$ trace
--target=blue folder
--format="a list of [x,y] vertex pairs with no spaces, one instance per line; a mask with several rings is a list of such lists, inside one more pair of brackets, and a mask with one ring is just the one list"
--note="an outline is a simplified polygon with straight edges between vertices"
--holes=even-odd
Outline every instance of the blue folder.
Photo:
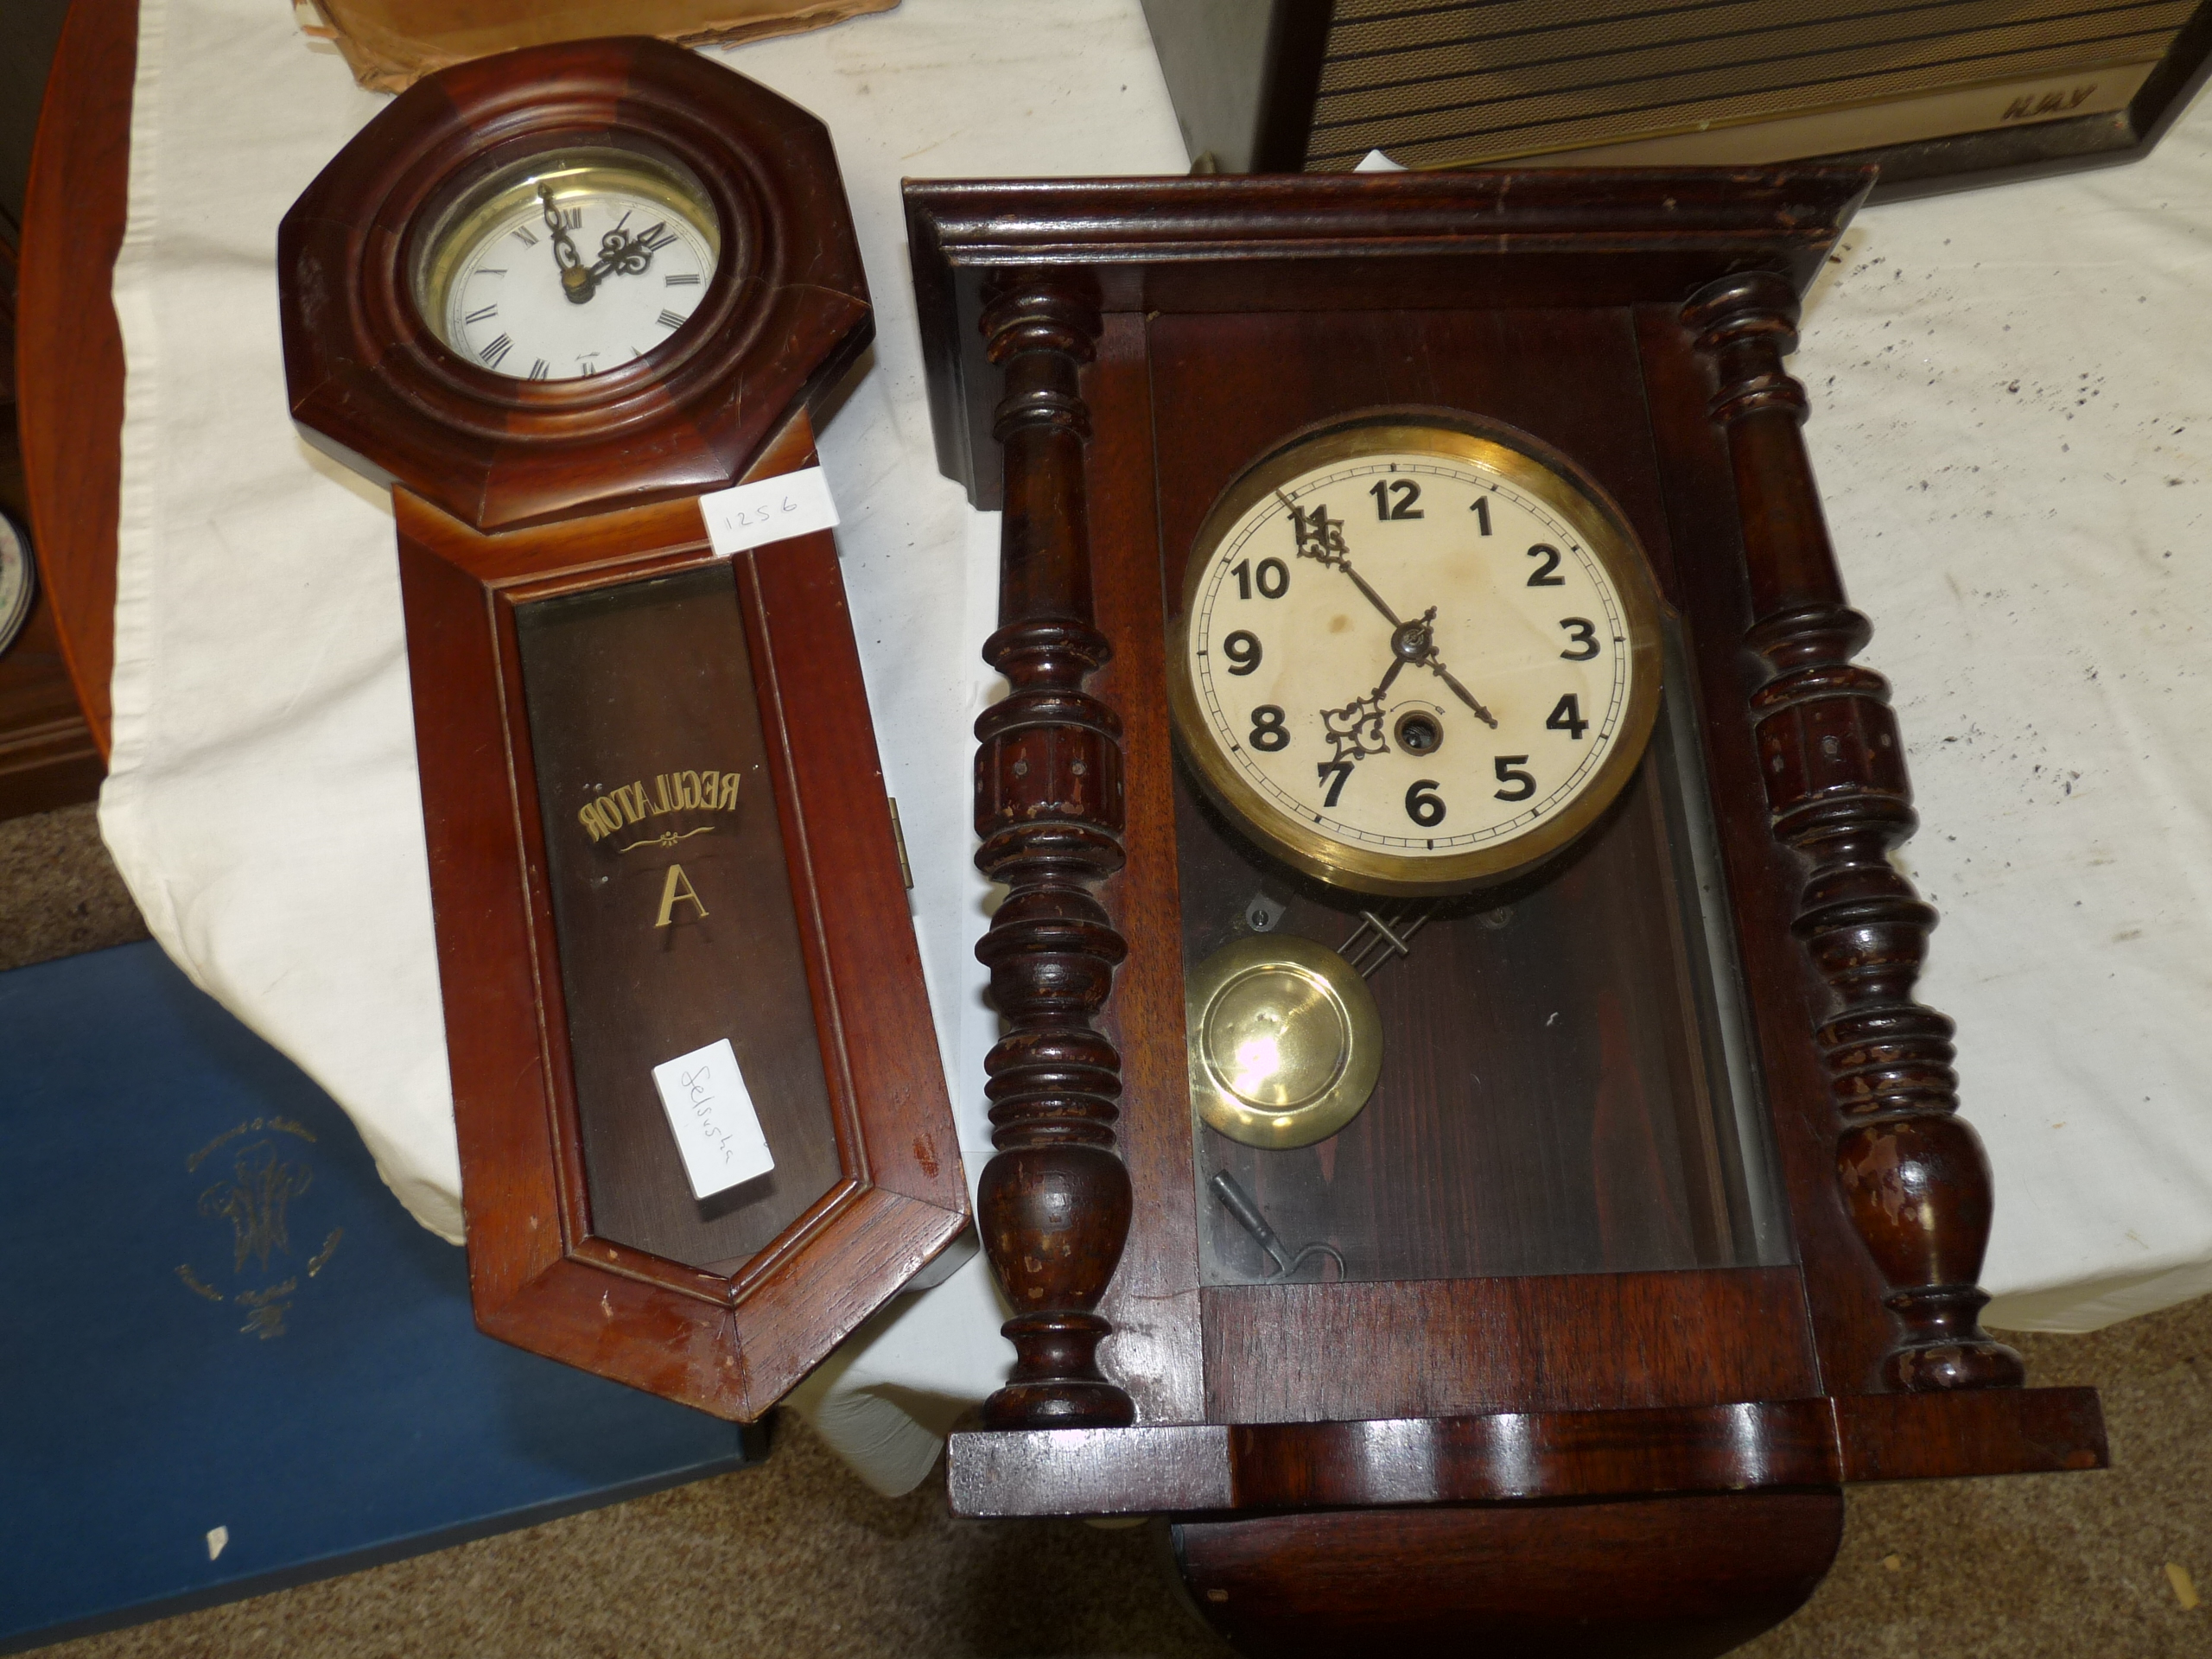
[[758,1461],[762,1436],[492,1341],[473,1326],[462,1252],[427,1234],[399,1208],[338,1106],[300,1071],[192,986],[151,943],[0,973],[0,1653],[302,1582],[569,1513]]

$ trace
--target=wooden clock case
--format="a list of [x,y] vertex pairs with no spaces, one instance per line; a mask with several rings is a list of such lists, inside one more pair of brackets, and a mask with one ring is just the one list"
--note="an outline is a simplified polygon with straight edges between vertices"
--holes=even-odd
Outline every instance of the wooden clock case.
[[[399,97],[334,158],[282,222],[279,261],[288,381],[302,433],[393,490],[474,1306],[484,1330],[518,1344],[739,1421],[756,1419],[859,1323],[967,1230],[968,1201],[833,537],[822,531],[716,559],[696,497],[815,464],[811,418],[873,337],[868,292],[829,135],[810,115],[713,63],[653,41],[622,39],[532,48],[445,70]],[[782,1001],[755,1007],[729,988],[743,961],[677,996],[719,997],[730,1019],[779,1022],[761,1039],[820,1062],[820,1187],[772,1236],[728,1258],[728,1229],[690,1196],[645,1072],[665,1052],[622,1067],[620,1103],[588,1111],[578,1080],[593,1045],[592,1009],[572,1007],[548,842],[577,825],[543,811],[523,636],[532,607],[671,578],[727,589],[665,652],[702,648],[736,669],[721,702],[758,708],[744,720],[772,798],[753,807],[756,831],[782,861],[746,892],[794,918]],[[687,325],[651,355],[588,379],[529,383],[488,373],[434,338],[409,293],[416,236],[442,200],[507,159],[557,144],[648,144],[680,160],[707,188],[728,250]],[[633,675],[613,675],[606,690],[639,741],[661,740],[650,632]],[[644,1219],[611,1228],[608,1210]]]
[[[1911,996],[1933,917],[1887,856],[1916,824],[1886,683],[1852,661],[1870,630],[1845,603],[1799,430],[1806,395],[1783,372],[1802,295],[1872,181],[1866,168],[908,184],[907,215],[941,467],[1004,517],[1001,626],[985,649],[1012,689],[977,724],[978,863],[1010,890],[979,950],[1009,1032],[988,1062],[997,1147],[977,1198],[985,1247],[1013,1306],[1014,1377],[950,1442],[951,1501],[965,1514],[1170,1516],[1180,1569],[1207,1618],[1253,1652],[1381,1652],[1408,1639],[1484,1640],[1482,1652],[1717,1654],[1788,1615],[1818,1583],[1838,1545],[1842,1481],[2089,1468],[2107,1459],[2094,1391],[2024,1389],[2021,1361],[1976,1325],[1991,1194],[1986,1159],[1956,1108],[1949,1022]],[[1701,757],[1787,1236],[1781,1255],[1745,1266],[1224,1286],[1202,1275],[1179,944],[1188,905],[1162,644],[1198,521],[1241,469],[1299,430],[1367,409],[1438,408],[1509,423],[1578,461],[1627,513],[1682,632],[1688,717]],[[1599,959],[1592,939],[1553,939],[1561,957]],[[1495,1204],[1510,1170],[1465,1197]]]

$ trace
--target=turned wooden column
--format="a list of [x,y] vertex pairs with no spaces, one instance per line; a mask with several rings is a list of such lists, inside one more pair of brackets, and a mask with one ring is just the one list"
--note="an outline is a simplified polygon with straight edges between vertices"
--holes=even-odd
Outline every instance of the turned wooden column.
[[1000,624],[982,653],[1012,689],[976,721],[976,817],[979,868],[1008,890],[976,954],[989,969],[993,1001],[1009,1028],[986,1059],[995,1148],[980,1183],[978,1218],[986,1250],[1015,1315],[1002,1328],[1018,1352],[1010,1379],[982,1408],[991,1428],[1127,1425],[1135,1419],[1130,1397],[1099,1371],[1095,1351],[1111,1327],[1094,1311],[1119,1262],[1132,1215],[1129,1177],[1114,1147],[1122,1059],[1095,1024],[1126,950],[1095,893],[1122,865],[1123,785],[1120,721],[1084,685],[1112,651],[1094,622],[1083,466],[1090,420],[1078,391],[1078,366],[1091,359],[1100,327],[1095,301],[1071,278],[1024,275],[995,287],[981,321],[991,359],[1005,371],[994,430],[1005,454]]
[[1917,823],[1887,681],[1852,661],[1872,636],[1869,622],[1847,605],[1799,429],[1808,410],[1804,390],[1781,365],[1796,344],[1797,298],[1783,277],[1764,271],[1726,278],[1695,295],[1682,316],[1719,374],[1710,415],[1726,429],[1744,527],[1754,621],[1746,640],[1772,674],[1750,701],[1774,835],[1811,865],[1793,929],[1834,995],[1830,1017],[1815,1031],[1840,1118],[1837,1173],[1848,1213],[1884,1278],[1900,1336],[1882,1363],[1890,1388],[1926,1391],[2020,1384],[2025,1373],[2018,1355],[1984,1333],[1977,1319],[1988,1297],[1977,1286],[1990,1229],[1992,1180],[1979,1136],[1957,1113],[1953,1021],[1913,998],[1935,913],[1890,860]]

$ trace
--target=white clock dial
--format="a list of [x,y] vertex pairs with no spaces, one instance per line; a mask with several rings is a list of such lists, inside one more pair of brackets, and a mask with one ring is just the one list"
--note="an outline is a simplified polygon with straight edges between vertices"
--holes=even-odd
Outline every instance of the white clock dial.
[[432,329],[451,350],[484,368],[518,380],[564,380],[589,378],[645,356],[671,339],[695,311],[718,264],[721,238],[704,193],[671,170],[618,152],[563,152],[508,172],[477,193],[431,237],[417,296]]
[[1563,474],[1517,448],[1447,428],[1373,426],[1325,435],[1262,464],[1217,512],[1194,550],[1179,645],[1175,710],[1186,748],[1217,793],[1261,836],[1310,872],[1366,891],[1446,892],[1523,868],[1586,828],[1626,781],[1649,734],[1658,690],[1657,612],[1643,561],[1622,526]]

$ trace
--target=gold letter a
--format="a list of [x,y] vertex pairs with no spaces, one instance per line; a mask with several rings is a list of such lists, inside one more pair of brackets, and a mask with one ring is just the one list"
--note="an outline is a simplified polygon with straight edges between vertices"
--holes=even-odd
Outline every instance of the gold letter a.
[[709,913],[679,865],[671,863],[666,873],[656,927],[665,927],[671,925],[673,907],[680,901],[688,901],[697,908],[699,918],[705,918]]

